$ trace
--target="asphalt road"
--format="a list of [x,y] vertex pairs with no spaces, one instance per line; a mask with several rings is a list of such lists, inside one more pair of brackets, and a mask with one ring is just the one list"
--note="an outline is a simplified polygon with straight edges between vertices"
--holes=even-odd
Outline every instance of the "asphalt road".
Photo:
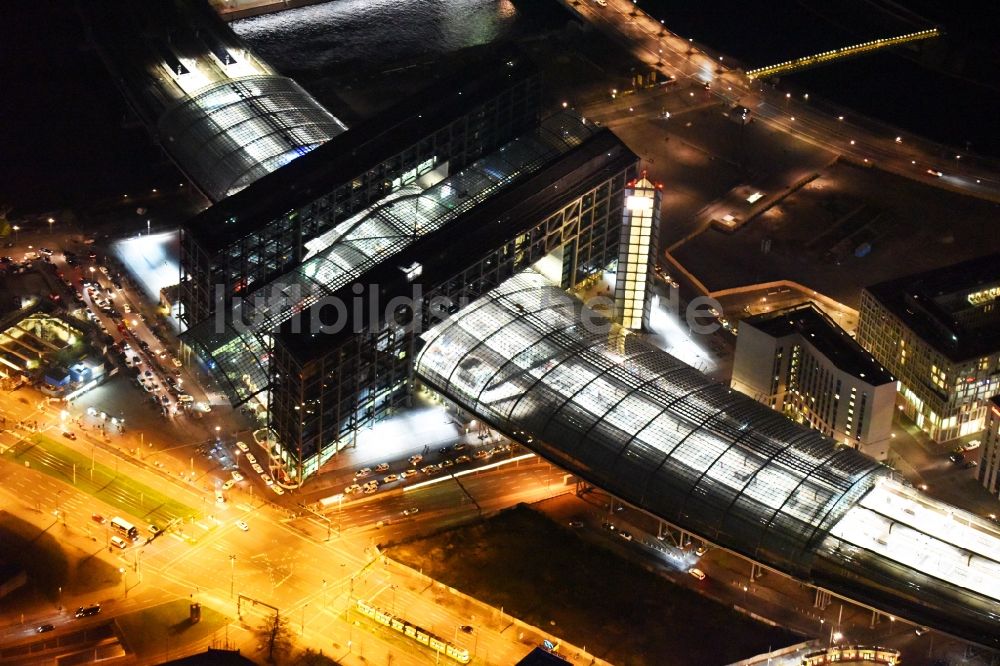
[[[996,201],[1000,199],[1000,181],[994,169],[969,159],[963,162],[960,155],[944,154],[943,147],[912,136],[898,143],[895,131],[858,118],[825,113],[803,99],[799,99],[758,80],[751,81],[724,56],[710,55],[690,41],[672,33],[663,25],[626,0],[609,0],[605,8],[591,2],[566,2],[584,19],[627,44],[637,58],[683,81],[710,84],[712,94],[729,106],[740,104],[750,108],[756,117],[771,126],[859,164],[875,166],[903,176],[919,179],[932,185]],[[927,174],[928,169],[943,172],[941,177]]]

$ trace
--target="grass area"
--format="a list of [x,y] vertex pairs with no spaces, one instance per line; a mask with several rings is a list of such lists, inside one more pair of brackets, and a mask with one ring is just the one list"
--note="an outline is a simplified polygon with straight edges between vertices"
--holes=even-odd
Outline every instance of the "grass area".
[[58,531],[63,528],[59,523],[45,531],[4,511],[0,511],[0,560],[14,563],[26,571],[29,582],[26,594],[36,593],[53,602],[57,600],[61,586],[65,595],[85,594],[118,583],[120,579],[116,568],[94,556],[86,554],[67,553],[58,540]]
[[669,664],[717,666],[797,641],[791,633],[757,622],[691,590],[674,584],[611,551],[586,541],[577,533],[522,505],[479,524],[459,528],[390,548],[388,555],[441,581],[533,625],[549,631],[613,663],[631,666]]
[[203,605],[201,609],[201,621],[193,624],[189,619],[190,611],[190,601],[181,599],[169,602],[115,618],[127,645],[141,657],[147,657],[159,653],[163,653],[194,642],[206,640],[214,633],[225,626],[228,621],[223,615]]
[[186,518],[198,515],[194,509],[117,471],[99,463],[94,464],[91,472],[91,458],[78,452],[42,433],[35,433],[26,441],[11,449],[15,459],[29,465],[33,469],[49,475],[68,483],[127,514],[142,517],[148,521],[162,525],[175,518]]

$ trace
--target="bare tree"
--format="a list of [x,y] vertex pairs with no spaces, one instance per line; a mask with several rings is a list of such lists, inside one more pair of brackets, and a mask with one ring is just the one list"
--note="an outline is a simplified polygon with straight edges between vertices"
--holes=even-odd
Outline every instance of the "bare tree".
[[263,640],[268,644],[268,663],[278,663],[280,657],[288,654],[292,647],[292,633],[287,620],[278,613],[269,617],[258,627],[258,632]]

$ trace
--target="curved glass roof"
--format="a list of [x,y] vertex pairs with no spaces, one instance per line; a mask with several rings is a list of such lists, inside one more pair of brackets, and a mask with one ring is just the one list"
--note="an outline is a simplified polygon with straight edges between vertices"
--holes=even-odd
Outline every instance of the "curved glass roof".
[[426,382],[501,431],[515,437],[560,466],[632,504],[712,542],[784,572],[900,616],[994,645],[1000,642],[1000,531],[986,521],[927,497],[897,480],[887,468],[851,448],[841,448],[833,441],[712,380],[594,312],[535,273],[525,271],[424,334],[425,345],[417,358],[417,374]]
[[174,158],[207,195],[216,201],[234,193],[346,130],[345,126],[325,109],[292,79],[273,75],[255,75],[228,79],[210,84],[180,101],[162,115],[158,123],[158,130],[164,145]]
[[457,173],[426,189],[411,183],[343,222],[312,244],[309,258],[297,267],[246,297],[232,313],[231,321],[246,322],[237,329],[231,324],[219,331],[215,317],[200,323],[185,333],[185,340],[198,348],[228,391],[234,403],[243,402],[268,386],[269,333],[293,316],[362,276],[366,272],[398,253],[418,238],[444,226],[477,206],[525,175],[536,172],[555,157],[578,145],[593,133],[594,129],[572,114],[561,113],[545,120],[539,128],[512,141]]
[[828,438],[797,425],[738,392],[718,384],[687,365],[586,311],[582,303],[550,285],[538,274],[527,272],[515,277],[426,336],[429,343],[419,356],[417,370],[427,381],[505,431],[528,431],[555,460],[617,495],[691,529],[717,543],[726,543],[750,556],[781,560],[787,572],[808,566],[809,548],[850,506],[850,499],[864,493],[887,469],[850,448],[836,448]]

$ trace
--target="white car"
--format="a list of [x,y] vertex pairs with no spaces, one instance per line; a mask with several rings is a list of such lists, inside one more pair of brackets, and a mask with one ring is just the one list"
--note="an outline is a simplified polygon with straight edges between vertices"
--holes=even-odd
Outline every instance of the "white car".
[[248,452],[249,448],[247,444],[241,441],[236,441],[236,445],[240,450],[244,452]]
[[262,466],[254,462],[251,466],[253,470],[259,474],[263,474],[264,472]]
[[215,493],[215,499],[216,503],[220,504],[224,504],[226,500],[221,490],[216,490]]
[[256,458],[253,454],[249,453],[246,453],[246,459],[252,464],[256,464],[257,462]]
[[398,475],[394,474],[390,474],[383,478],[383,483],[387,483],[386,484],[394,482],[398,480],[399,479]]
[[242,474],[238,471],[234,469],[231,473],[232,480],[235,482],[239,482],[243,480],[244,478]]
[[273,485],[274,481],[273,480],[268,474],[264,473],[265,474],[261,474],[261,477],[267,486],[269,486]]
[[362,489],[360,485],[355,483],[348,486],[344,489],[344,494],[347,495],[353,494],[361,491]]
[[235,520],[235,525],[240,529],[245,532],[249,530],[249,527],[247,523],[243,520],[237,520],[236,522]]
[[359,470],[355,473],[355,479],[360,479],[369,476],[372,472],[371,468],[366,467]]
[[389,467],[389,464],[384,462],[379,464],[375,467],[375,472],[379,472],[377,473],[388,471]]
[[226,491],[227,490],[231,489],[235,483],[236,482],[231,479],[226,481],[222,484],[222,490]]
[[378,491],[378,485],[366,485],[363,490],[364,494],[372,494]]
[[409,457],[408,461],[411,465],[415,465],[422,461],[423,456],[419,454],[416,454]]
[[419,508],[415,507],[414,507],[406,509],[401,513],[405,516],[408,516],[413,515],[419,512]]
[[594,0],[595,4],[596,4],[601,7],[607,7],[607,1],[605,0]]
[[284,489],[280,486],[276,484],[270,486],[271,489],[279,496],[284,494]]
[[706,578],[706,574],[701,570],[697,568],[693,568],[688,571],[690,575],[698,580],[703,580]]

